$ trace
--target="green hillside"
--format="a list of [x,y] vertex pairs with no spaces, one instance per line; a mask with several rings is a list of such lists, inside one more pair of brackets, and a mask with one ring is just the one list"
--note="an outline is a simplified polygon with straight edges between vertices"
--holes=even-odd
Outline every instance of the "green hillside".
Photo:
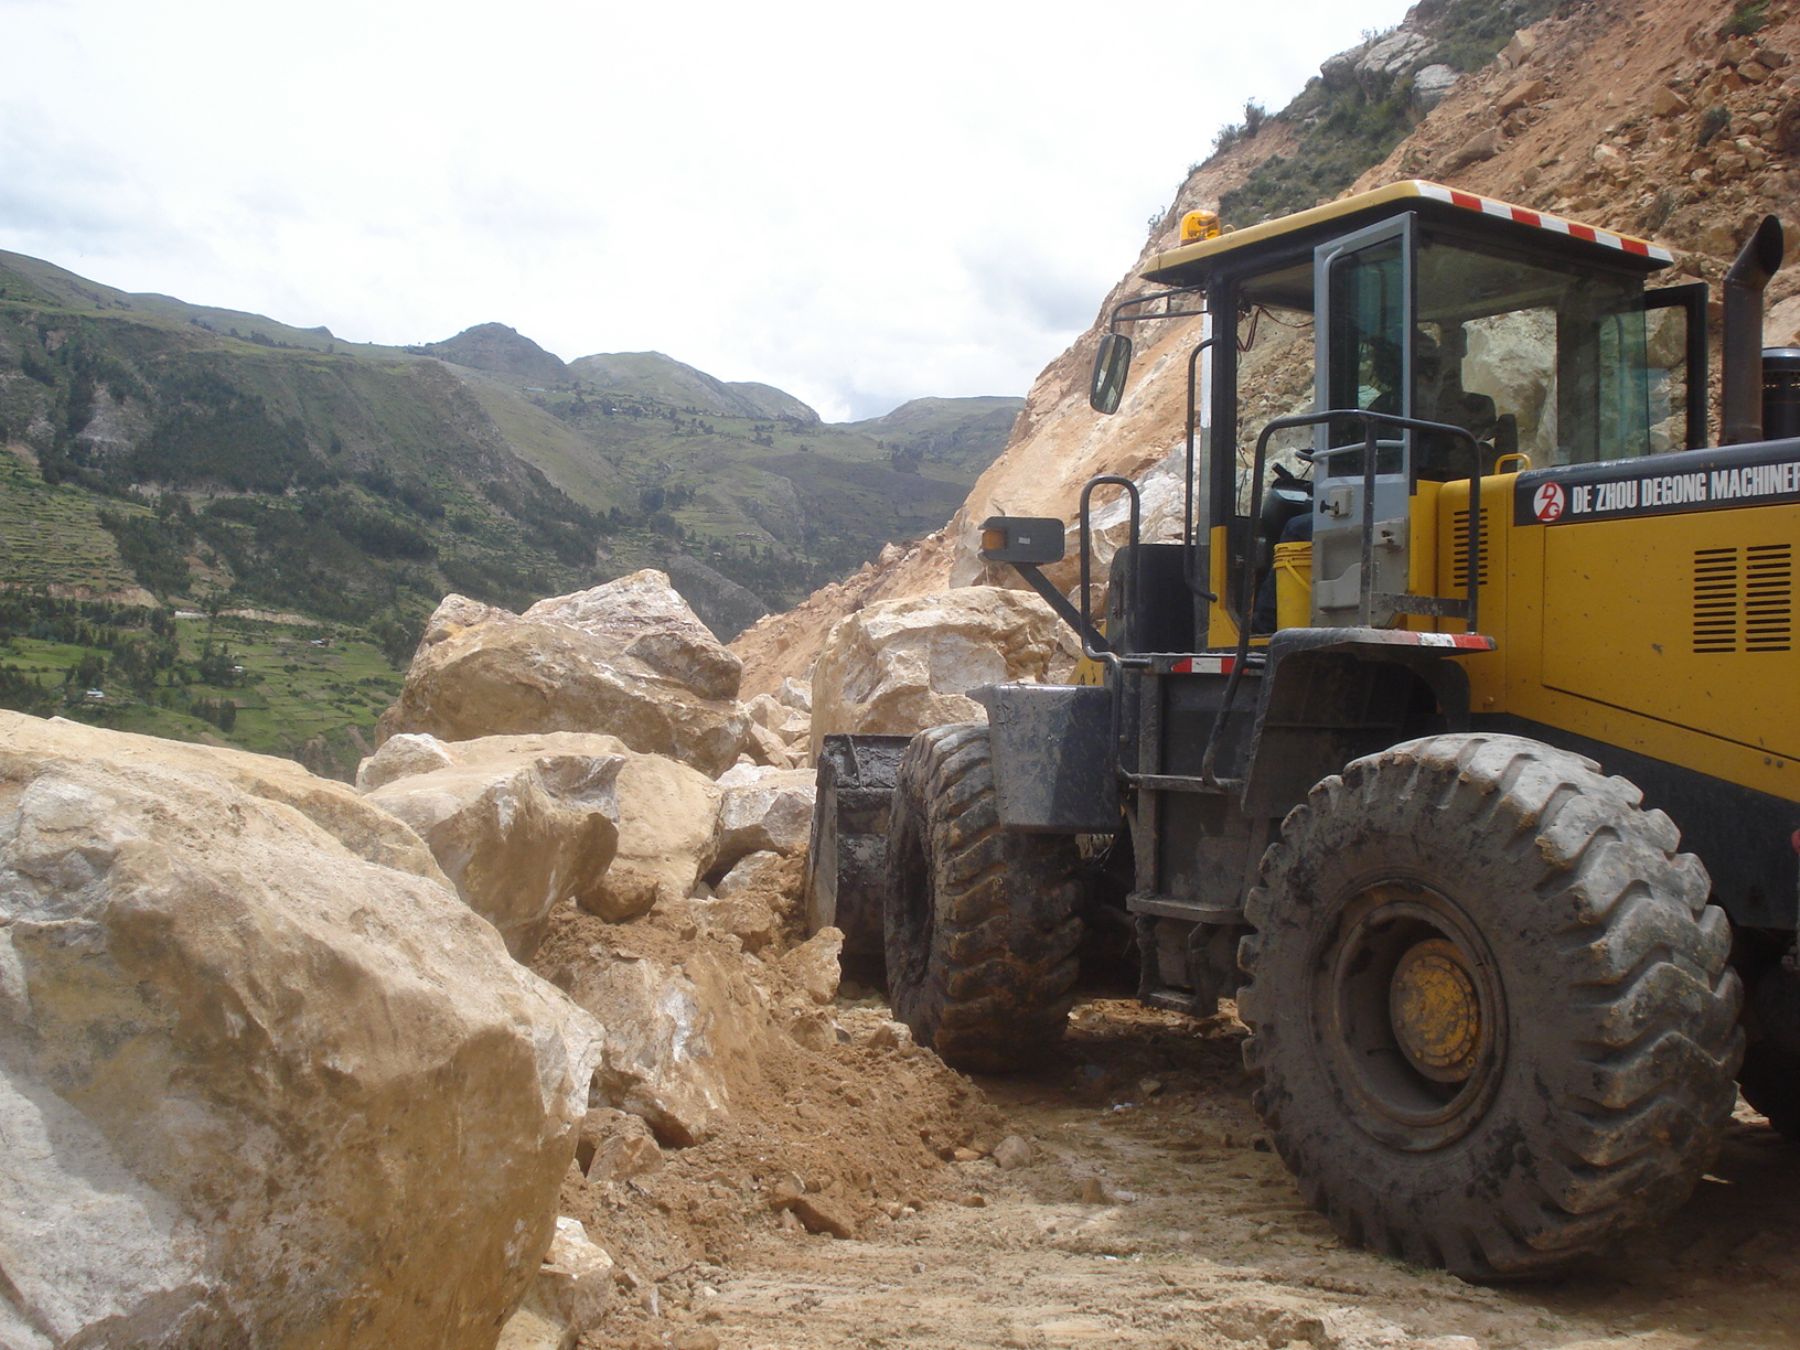
[[639,399],[647,399],[692,413],[796,420],[805,423],[818,423],[818,414],[802,401],[768,385],[746,382],[725,382],[657,352],[598,354],[579,358],[567,367],[571,378],[595,392]]
[[993,444],[1005,444],[1025,400],[1006,397],[980,397],[959,399],[925,398],[911,400],[884,416],[847,425],[849,429],[873,438],[878,442],[935,469],[976,476],[993,461]]
[[[39,632],[57,603],[106,602],[146,612],[286,613],[339,635],[338,656],[307,656],[330,665],[359,643],[403,663],[426,614],[450,590],[514,609],[649,565],[665,568],[722,638],[858,566],[888,543],[940,527],[1003,444],[1017,400],[938,400],[925,422],[832,426],[780,389],[722,381],[654,352],[561,360],[503,324],[483,324],[441,342],[407,348],[355,344],[251,314],[113,290],[39,260],[0,251],[0,593],[31,602],[0,626],[0,641],[53,642]],[[313,727],[280,697],[261,707],[243,701],[229,732],[182,709],[225,698],[174,657],[127,703],[109,686],[89,701],[72,674],[85,654],[115,668],[107,644],[60,639],[55,661],[42,650],[0,651],[0,701],[192,732],[323,756],[337,770],[373,714],[356,700],[326,701],[331,727]],[[346,668],[339,681],[362,688],[368,672]],[[269,691],[294,672],[258,673]],[[262,650],[242,638],[253,673]]]

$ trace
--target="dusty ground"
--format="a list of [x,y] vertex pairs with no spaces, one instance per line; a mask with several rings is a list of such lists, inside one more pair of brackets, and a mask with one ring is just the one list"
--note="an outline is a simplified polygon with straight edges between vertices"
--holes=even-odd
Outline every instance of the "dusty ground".
[[[796,1116],[762,1141],[780,1162],[843,1175],[847,1147],[868,1130],[889,1134],[868,1112],[937,1121],[942,1149],[950,1116],[966,1111],[968,1144],[985,1151],[1008,1133],[1029,1139],[1037,1157],[1027,1166],[1003,1171],[990,1158],[943,1162],[934,1154],[886,1168],[905,1193],[874,1205],[849,1241],[803,1231],[759,1199],[740,1143],[709,1157],[672,1153],[635,1208],[661,1217],[660,1269],[640,1268],[641,1290],[622,1285],[613,1316],[584,1346],[770,1347],[909,1346],[1339,1347],[1413,1346],[1417,1350],[1531,1347],[1792,1347],[1800,1343],[1800,1154],[1742,1106],[1718,1164],[1675,1223],[1555,1284],[1482,1288],[1349,1249],[1307,1208],[1258,1130],[1237,1048],[1242,1029],[1227,1016],[1201,1023],[1112,998],[1078,1006],[1065,1056],[1032,1078],[981,1081],[960,1097],[932,1056],[904,1050],[876,1078],[891,1088],[918,1074],[923,1094],[913,1102],[842,1102],[804,1126]],[[848,1025],[879,1021],[875,1004],[838,1012]]]

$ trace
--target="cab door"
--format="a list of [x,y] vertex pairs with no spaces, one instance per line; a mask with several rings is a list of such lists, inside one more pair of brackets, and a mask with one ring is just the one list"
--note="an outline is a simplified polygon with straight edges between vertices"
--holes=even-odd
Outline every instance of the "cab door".
[[[1414,286],[1414,216],[1406,214],[1320,245],[1314,251],[1316,397],[1319,410],[1358,409],[1403,416],[1411,415],[1415,309]],[[1320,626],[1389,625],[1398,617],[1390,604],[1361,612],[1365,566],[1374,573],[1366,592],[1375,597],[1405,593],[1408,574],[1408,508],[1411,486],[1412,433],[1379,428],[1373,493],[1374,545],[1364,554],[1364,424],[1357,419],[1341,418],[1322,424],[1317,431],[1313,533],[1313,623]]]

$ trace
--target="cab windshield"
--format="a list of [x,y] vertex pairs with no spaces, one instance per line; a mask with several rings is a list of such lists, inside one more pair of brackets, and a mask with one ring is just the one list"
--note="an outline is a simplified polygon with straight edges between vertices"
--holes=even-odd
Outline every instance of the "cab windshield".
[[[1466,428],[1482,444],[1482,471],[1491,472],[1499,456],[1521,450],[1539,467],[1641,456],[1680,445],[1685,421],[1684,315],[1671,309],[1645,311],[1641,278],[1558,261],[1523,261],[1504,252],[1422,233],[1412,254],[1413,285],[1404,285],[1409,251],[1400,237],[1367,248],[1330,275],[1329,331],[1325,336],[1328,405],[1395,413]],[[1414,475],[1437,481],[1468,476],[1471,459],[1466,440],[1423,434],[1412,449]],[[1331,474],[1361,473],[1360,457],[1346,456],[1331,465]],[[1400,445],[1383,450],[1380,472],[1396,472]],[[1330,433],[1337,444],[1361,438],[1361,430],[1345,426]]]

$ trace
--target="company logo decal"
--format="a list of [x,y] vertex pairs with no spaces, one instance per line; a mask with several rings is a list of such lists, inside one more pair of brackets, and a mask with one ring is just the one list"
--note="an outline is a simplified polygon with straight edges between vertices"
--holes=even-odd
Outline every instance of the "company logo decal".
[[1568,524],[1599,520],[1800,501],[1800,459],[1727,467],[1684,467],[1674,472],[1608,471],[1604,478],[1578,471],[1558,481],[1520,482],[1516,499],[1516,524]]

